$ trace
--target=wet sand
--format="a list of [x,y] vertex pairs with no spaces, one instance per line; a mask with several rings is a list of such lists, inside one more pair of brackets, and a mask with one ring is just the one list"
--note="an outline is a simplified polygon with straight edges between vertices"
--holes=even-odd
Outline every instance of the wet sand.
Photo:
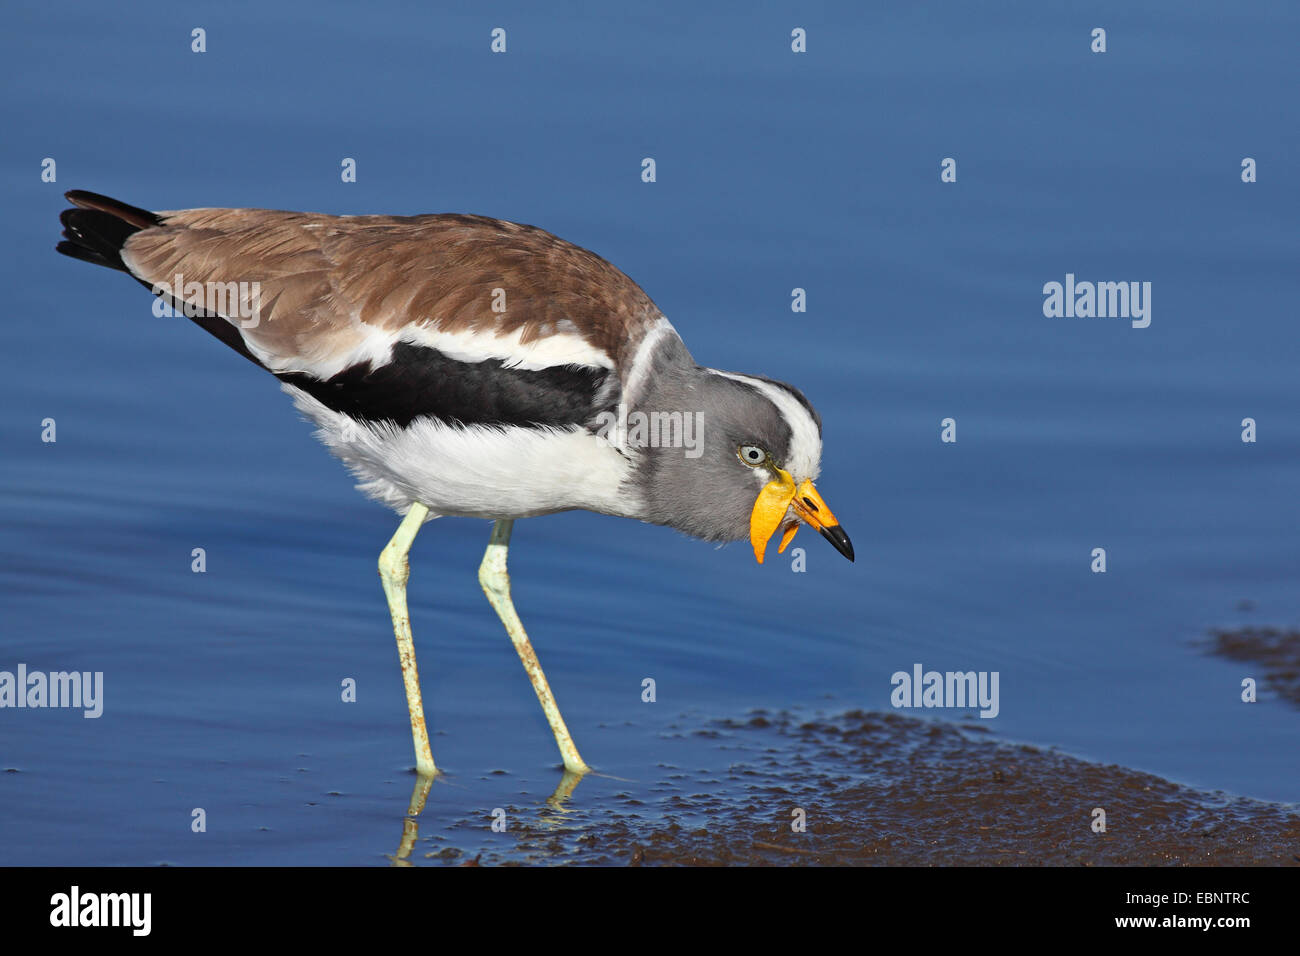
[[[1168,865],[1300,865],[1300,808],[1185,787],[1135,770],[1091,763],[1059,752],[1003,742],[979,726],[937,722],[889,713],[848,712],[830,717],[756,712],[743,719],[677,726],[678,732],[714,743],[718,769],[692,772],[663,764],[659,783],[632,795],[617,791],[583,807],[582,788],[602,789],[617,782],[587,778],[562,807],[523,803],[510,809],[512,829],[478,845],[463,845],[463,831],[418,841],[411,862],[490,865],[547,862],[604,865],[1042,865],[1065,866]],[[1105,832],[1094,832],[1094,808],[1105,810]],[[793,831],[796,810],[802,811],[807,830]]]
[[1262,677],[1262,688],[1300,708],[1300,631],[1265,627],[1254,628],[1248,627],[1234,630],[1217,630],[1212,633],[1208,648],[1209,653],[1231,660],[1256,664],[1261,671],[1254,676]]

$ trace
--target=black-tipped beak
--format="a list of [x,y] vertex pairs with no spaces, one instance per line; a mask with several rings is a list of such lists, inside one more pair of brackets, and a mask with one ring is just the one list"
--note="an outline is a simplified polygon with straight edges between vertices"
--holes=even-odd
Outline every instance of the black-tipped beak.
[[854,561],[854,549],[848,536],[839,525],[820,527],[819,533],[834,546],[836,550],[852,562]]
[[[790,506],[801,520],[813,527],[835,547],[838,551],[852,562],[854,558],[854,550],[849,538],[810,480],[805,479],[798,487],[792,498],[788,499]],[[788,526],[779,551],[783,551],[799,525],[795,523]]]

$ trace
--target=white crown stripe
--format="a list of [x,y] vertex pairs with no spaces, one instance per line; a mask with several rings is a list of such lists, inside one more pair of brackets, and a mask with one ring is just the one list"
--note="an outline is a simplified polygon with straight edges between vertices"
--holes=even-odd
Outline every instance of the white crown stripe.
[[766,381],[741,374],[709,369],[714,373],[752,386],[772,402],[791,429],[791,444],[784,467],[798,480],[807,479],[814,480],[819,476],[822,447],[822,439],[816,423],[803,404],[787,391]]

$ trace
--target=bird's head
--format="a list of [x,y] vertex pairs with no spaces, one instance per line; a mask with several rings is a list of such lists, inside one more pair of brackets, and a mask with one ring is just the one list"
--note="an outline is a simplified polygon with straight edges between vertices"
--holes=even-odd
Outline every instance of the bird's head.
[[798,388],[760,377],[697,368],[699,374],[664,383],[655,396],[663,407],[683,411],[683,433],[694,440],[681,447],[646,447],[644,474],[648,519],[712,541],[750,540],[759,564],[772,537],[782,531],[777,553],[783,552],[802,523],[817,529],[844,557],[854,560],[852,543],[813,484],[819,473],[822,447],[820,418]]

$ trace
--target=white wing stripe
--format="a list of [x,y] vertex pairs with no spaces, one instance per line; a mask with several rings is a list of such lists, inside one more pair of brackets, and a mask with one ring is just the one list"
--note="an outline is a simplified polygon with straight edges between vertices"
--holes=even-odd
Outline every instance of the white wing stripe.
[[533,371],[564,365],[573,365],[611,369],[614,363],[607,353],[589,344],[581,335],[567,332],[555,332],[524,343],[522,327],[506,335],[496,335],[482,330],[442,331],[431,323],[407,326],[399,332],[398,338],[402,341],[435,349],[452,359],[468,362],[477,362],[491,359],[502,360],[505,367]]

